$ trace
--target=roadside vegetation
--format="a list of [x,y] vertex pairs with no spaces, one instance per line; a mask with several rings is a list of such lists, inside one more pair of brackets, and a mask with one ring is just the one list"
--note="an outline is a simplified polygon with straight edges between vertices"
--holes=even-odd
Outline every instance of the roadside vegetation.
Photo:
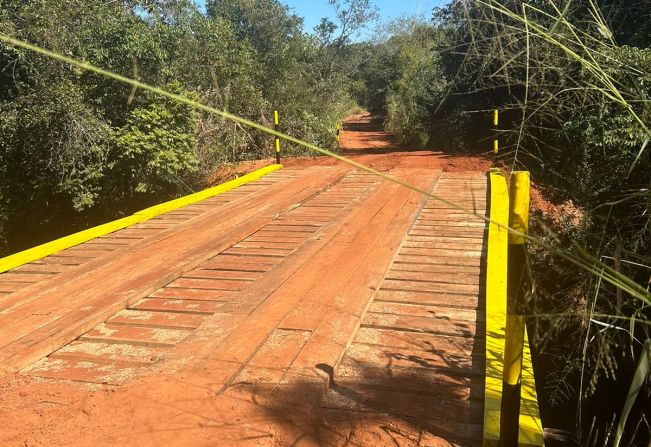
[[[0,32],[194,99],[202,103],[271,126],[274,108],[281,111],[281,130],[325,148],[335,148],[335,127],[355,105],[378,115],[402,143],[415,147],[486,155],[507,170],[529,169],[536,184],[531,232],[543,242],[530,245],[531,286],[525,305],[534,346],[544,423],[569,431],[578,445],[647,445],[650,431],[649,404],[651,245],[651,3],[637,0],[453,0],[427,18],[405,18],[379,28],[372,39],[361,42],[358,33],[378,18],[369,0],[331,0],[337,20],[324,19],[315,30],[305,30],[301,20],[278,0],[212,0],[203,12],[190,0],[68,0],[0,1]],[[118,83],[0,43],[0,248],[7,253],[199,188],[221,164],[272,156],[272,140],[260,133]],[[594,270],[579,267],[558,253],[568,251],[591,266],[592,259],[605,263]],[[500,110],[500,128],[492,128],[492,112]],[[492,139],[500,139],[500,154],[492,155]],[[301,148],[288,145],[286,154],[304,154]]]

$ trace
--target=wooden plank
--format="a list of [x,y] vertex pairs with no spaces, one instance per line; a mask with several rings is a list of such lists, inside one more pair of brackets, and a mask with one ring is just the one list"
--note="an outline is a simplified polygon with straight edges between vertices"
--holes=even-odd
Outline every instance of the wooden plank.
[[240,271],[213,269],[203,269],[199,268],[183,274],[185,278],[206,278],[230,280],[253,281],[260,277],[263,274],[260,272]]
[[374,301],[369,308],[369,312],[396,315],[442,318],[457,321],[482,322],[486,320],[482,312],[478,312],[473,309],[443,307],[429,304],[393,303],[378,301]]
[[270,238],[283,237],[289,239],[293,239],[299,241],[303,241],[312,237],[315,232],[289,232],[280,230],[276,230],[264,228],[255,233],[256,236]]
[[458,249],[482,250],[484,245],[483,242],[483,232],[477,235],[478,237],[468,237],[464,238],[458,237],[448,237],[448,240],[436,240],[437,236],[421,237],[408,236],[405,240],[403,246],[409,248],[427,248],[450,249],[460,250]]
[[472,309],[483,308],[483,303],[479,302],[476,296],[470,295],[455,295],[443,292],[404,291],[387,290],[381,289],[377,295],[376,300],[391,302],[399,302],[429,305],[466,308]]
[[409,236],[417,236],[436,237],[441,236],[474,238],[483,237],[483,233],[474,228],[468,228],[458,227],[454,228],[446,227],[415,227],[410,231]]
[[311,332],[298,330],[275,329],[258,349],[248,363],[252,366],[274,368],[285,368],[289,366],[308,340]]
[[60,257],[67,257],[90,258],[96,258],[100,257],[105,256],[115,250],[100,250],[86,249],[83,245],[79,245],[79,246],[62,251],[55,254]]
[[52,255],[40,259],[33,262],[35,264],[59,264],[71,266],[77,266],[84,263],[88,261],[88,258],[81,257],[61,256],[56,255]]
[[478,325],[474,322],[462,321],[451,321],[445,318],[429,317],[420,317],[412,316],[369,313],[364,320],[364,327],[386,328],[407,331],[423,332],[427,333],[470,338],[474,338],[480,335],[485,326],[479,323],[479,330],[476,329]]
[[429,281],[434,278],[439,282],[473,285],[478,286],[480,278],[480,270],[478,267],[475,272],[451,272],[437,271],[433,272],[413,271],[412,269],[400,270],[396,270],[394,265],[390,272],[386,276],[387,279],[398,280],[406,280]]
[[175,280],[166,286],[168,288],[173,288],[177,287],[193,289],[210,290],[223,290],[238,291],[247,286],[249,281],[208,278],[201,278],[185,277],[185,276]]
[[[12,282],[4,281],[0,280],[0,292],[7,293],[13,293],[28,287],[34,283],[28,282]],[[0,308],[1,309],[6,309],[8,300],[7,302],[6,300]]]
[[86,341],[97,341],[105,343],[126,343],[136,345],[158,347],[174,346],[176,344],[188,335],[188,330],[148,327],[139,327],[120,325],[108,324],[101,324],[81,336],[79,340]]
[[455,257],[473,258],[477,260],[481,258],[485,252],[482,250],[470,250],[464,247],[460,248],[451,247],[423,248],[416,248],[409,246],[403,246],[400,253],[405,256],[412,255],[418,255],[430,257],[439,257],[443,256],[457,258]]
[[408,236],[405,240],[406,244],[418,243],[441,244],[457,243],[473,245],[479,245],[483,244],[484,240],[483,234],[477,234],[469,237],[453,236],[440,235],[434,236]]
[[150,297],[139,301],[128,308],[131,310],[136,310],[162,312],[167,312],[184,313],[202,315],[209,315],[233,307],[229,302],[206,300],[172,299]]
[[238,291],[206,290],[202,290],[182,288],[170,288],[166,287],[153,292],[149,297],[188,300],[219,301],[225,302],[231,300],[237,295]]
[[86,249],[101,250],[106,250],[111,251],[124,248],[124,246],[128,245],[133,242],[133,239],[109,239],[105,237],[101,237],[94,239],[90,242],[86,242],[78,246]]
[[482,403],[473,400],[447,399],[445,394],[439,395],[435,400],[430,395],[395,392],[384,390],[364,389],[356,389],[355,395],[348,395],[331,390],[327,394],[322,404],[324,408],[339,409],[344,409],[367,412],[378,412],[387,413],[401,417],[413,417],[427,419],[439,419],[456,421],[456,423],[463,422],[472,422],[480,418],[483,407]]
[[64,272],[75,266],[64,265],[62,264],[43,264],[29,263],[16,268],[10,271],[16,273],[28,272],[41,273],[52,274]]
[[396,330],[361,327],[355,337],[354,342],[362,344],[375,345],[391,348],[394,350],[402,350],[415,349],[421,351],[428,351],[443,353],[448,351],[452,351],[462,353],[467,356],[473,355],[473,352],[478,350],[482,351],[485,346],[483,339],[479,338],[472,339],[457,337],[448,337],[410,331],[396,331]]
[[413,291],[432,292],[445,293],[453,295],[465,295],[477,297],[479,292],[479,284],[465,284],[442,282],[437,282],[433,280],[428,281],[414,280],[404,280],[386,279],[382,285],[382,290],[394,290]]
[[437,265],[459,266],[463,267],[472,266],[478,266],[480,263],[480,259],[473,257],[457,257],[425,255],[405,254],[407,255],[400,254],[396,259],[397,262],[414,264]]
[[307,238],[300,236],[293,236],[278,234],[274,236],[268,235],[260,235],[258,231],[256,233],[246,238],[245,241],[247,243],[258,243],[269,242],[281,244],[286,244],[289,246],[297,246],[307,239]]
[[125,309],[106,321],[112,325],[122,324],[126,325],[180,329],[195,329],[204,321],[204,317],[200,315],[184,313],[164,312],[155,312]]
[[266,226],[265,230],[288,232],[294,233],[295,232],[299,232],[312,233],[318,230],[322,225],[300,225],[284,224],[276,223],[277,221]]
[[52,359],[45,358],[34,365],[27,371],[30,375],[54,379],[103,384],[112,385],[119,385],[124,383],[134,377],[137,373],[140,367],[136,366],[123,366],[113,363],[108,364],[104,363],[97,363],[91,368],[88,367],[89,361],[86,359],[66,359],[62,358]]
[[13,270],[5,273],[0,274],[0,282],[7,283],[11,283],[15,282],[22,283],[33,283],[52,278],[56,274],[52,273],[37,273],[33,272],[27,273],[22,273],[16,272]]
[[240,242],[233,247],[237,248],[241,248],[246,249],[246,248],[259,249],[272,249],[293,250],[300,246],[300,242],[296,241],[277,241],[269,240],[265,241],[251,240],[251,238],[246,238],[244,241]]
[[431,396],[449,395],[452,399],[465,400],[480,400],[483,392],[483,378],[474,376],[469,376],[458,373],[448,373],[440,369],[412,367],[394,367],[388,368],[371,364],[365,364],[363,368],[355,361],[347,357],[342,362],[337,371],[337,382],[343,387],[355,389],[360,388],[369,388],[390,389],[400,392],[419,393]]
[[81,359],[85,358],[91,361],[98,362],[107,362],[141,364],[152,364],[160,360],[167,353],[169,348],[159,348],[148,346],[143,346],[124,343],[107,343],[76,340],[63,347],[48,357],[52,359],[62,358],[77,359]]
[[440,351],[411,349],[405,350],[398,350],[388,347],[353,343],[346,351],[346,359],[362,368],[370,367],[391,369],[406,368],[414,368],[432,370],[441,373],[458,375],[483,377],[484,371],[483,353],[477,352],[472,356],[453,350]]
[[285,249],[277,248],[252,248],[248,247],[240,248],[242,247],[233,246],[222,253],[229,255],[259,256],[262,257],[276,257],[283,258],[289,254],[294,250],[286,248]]
[[265,271],[272,266],[278,263],[278,259],[271,257],[228,254],[220,253],[220,254],[202,264],[202,268],[211,269],[219,269],[252,270]]

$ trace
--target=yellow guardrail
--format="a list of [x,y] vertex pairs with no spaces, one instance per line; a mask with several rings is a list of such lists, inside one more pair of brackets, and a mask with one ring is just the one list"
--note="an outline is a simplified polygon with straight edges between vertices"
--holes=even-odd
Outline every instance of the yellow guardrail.
[[483,443],[484,447],[495,447],[499,445],[500,431],[503,368],[504,362],[504,349],[506,314],[508,242],[508,223],[509,209],[508,192],[505,178],[497,171],[489,172],[490,216],[487,247],[486,276],[486,368],[484,407],[484,428]]
[[258,179],[283,167],[279,164],[273,164],[250,173],[238,178],[192,194],[153,206],[137,212],[130,216],[87,229],[73,234],[11,255],[0,259],[0,273],[4,272],[71,247],[144,221],[165,213],[209,198],[223,193]]
[[[542,425],[540,419],[528,338],[524,326],[520,336],[510,330],[507,334],[507,304],[509,269],[515,267],[523,259],[514,259],[514,265],[509,266],[510,257],[513,247],[509,251],[509,223],[527,216],[524,207],[528,208],[528,174],[516,173],[512,180],[511,196],[513,200],[511,208],[506,180],[499,170],[489,172],[490,200],[490,221],[488,233],[486,272],[486,367],[483,445],[488,447],[497,446],[510,447],[517,446],[544,446]],[[503,413],[515,408],[503,408],[505,392],[511,392],[510,386],[517,383],[516,418],[517,440],[506,440],[504,434],[510,428],[504,425],[510,423]],[[505,366],[505,345],[509,337],[509,351],[510,364]],[[518,346],[515,356],[512,351],[514,345]],[[527,181],[524,190],[522,186],[525,175]],[[524,242],[515,239],[512,234],[511,242]],[[527,224],[519,221],[520,227]]]

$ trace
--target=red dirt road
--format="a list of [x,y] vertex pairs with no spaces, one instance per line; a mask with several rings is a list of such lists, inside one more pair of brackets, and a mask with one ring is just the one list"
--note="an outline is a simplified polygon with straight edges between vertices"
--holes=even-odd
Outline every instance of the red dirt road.
[[[0,284],[7,288],[0,298],[0,446],[69,445],[199,445],[478,445],[481,428],[482,324],[479,286],[483,224],[387,182],[382,182],[327,158],[284,160],[285,170],[222,198],[160,218],[0,276]],[[366,164],[483,212],[485,205],[484,175],[490,163],[482,159],[400,148],[365,114],[347,120],[341,140],[344,154]],[[85,318],[82,328],[74,318]],[[164,277],[154,277],[166,267]]]
[[[340,138],[341,154],[380,171],[384,171],[400,167],[406,168],[439,169],[445,172],[453,172],[476,171],[486,172],[491,166],[491,162],[483,158],[479,157],[453,155],[439,151],[425,150],[414,151],[409,148],[396,144],[390,133],[383,130],[381,122],[373,120],[369,114],[366,113],[349,117],[346,121]],[[288,167],[321,166],[330,166],[338,164],[338,161],[325,157],[301,158],[283,160],[283,164]]]

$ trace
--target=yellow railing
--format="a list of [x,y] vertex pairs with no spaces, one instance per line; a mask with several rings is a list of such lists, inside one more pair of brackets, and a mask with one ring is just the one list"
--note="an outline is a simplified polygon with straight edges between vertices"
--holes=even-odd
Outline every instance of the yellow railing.
[[[523,318],[514,314],[512,305],[507,330],[507,306],[509,291],[515,288],[507,283],[520,273],[524,257],[512,254],[525,247],[524,240],[512,234],[510,239],[507,227],[516,225],[518,231],[526,234],[529,196],[528,173],[513,173],[510,201],[505,177],[498,171],[491,171],[489,175],[490,197],[490,220],[488,235],[486,273],[486,373],[483,446],[544,446],[542,426],[540,419],[529,345]],[[513,393],[516,389],[515,408],[512,402],[505,400],[505,394]],[[508,441],[508,431],[517,433],[517,444],[514,437]],[[514,410],[516,415],[509,420],[508,412]],[[505,358],[510,359],[505,366]]]
[[204,190],[139,211],[130,216],[81,231],[73,234],[14,254],[0,259],[0,273],[34,261],[71,247],[150,219],[157,216],[175,209],[198,202],[223,193],[260,178],[281,168],[281,164],[274,164],[255,171],[233,180]]

